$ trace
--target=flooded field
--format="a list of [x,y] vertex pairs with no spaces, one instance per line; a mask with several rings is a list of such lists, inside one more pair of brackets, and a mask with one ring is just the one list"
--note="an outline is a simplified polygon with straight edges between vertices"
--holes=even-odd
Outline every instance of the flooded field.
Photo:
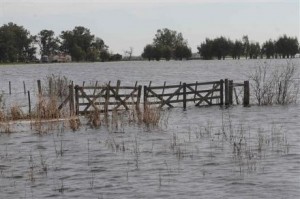
[[[187,109],[177,108],[163,110],[159,125],[155,126],[134,122],[129,113],[120,113],[114,118],[110,117],[97,128],[91,128],[86,118],[81,118],[81,124],[79,131],[72,131],[65,120],[44,125],[49,129],[44,133],[38,133],[29,122],[16,122],[10,125],[12,134],[0,133],[0,198],[148,198],[292,198],[300,198],[300,138],[299,134],[300,124],[299,116],[300,104],[264,106],[253,105],[244,109],[240,104],[226,109],[217,106],[200,108],[189,104]],[[228,78],[238,82],[247,80],[247,75],[258,65],[268,64],[273,67],[286,64],[287,60],[242,60],[238,61],[227,60],[223,61],[147,62],[93,63],[0,66],[0,85],[8,102],[14,97],[20,99],[24,97],[22,84],[25,80],[28,89],[36,90],[36,80],[52,74],[64,75],[78,84],[84,82],[116,82],[119,78],[125,85],[132,85],[135,81],[147,85],[150,81],[157,85],[162,85],[164,81],[168,83],[213,81]],[[12,81],[12,96],[7,95],[8,81]],[[296,66],[300,66],[300,59],[291,60]]]

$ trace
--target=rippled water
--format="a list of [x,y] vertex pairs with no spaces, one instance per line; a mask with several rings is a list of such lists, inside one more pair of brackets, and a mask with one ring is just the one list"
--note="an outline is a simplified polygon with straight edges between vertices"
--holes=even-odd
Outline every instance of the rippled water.
[[[165,110],[160,125],[156,127],[149,127],[130,122],[128,117],[120,115],[117,124],[111,125],[103,124],[98,130],[83,124],[79,131],[74,132],[64,127],[65,123],[53,124],[53,130],[40,136],[28,123],[18,123],[11,125],[12,134],[0,134],[0,198],[300,198],[300,138],[299,105],[259,107],[255,105],[247,108],[238,105],[225,110],[217,107],[198,108],[190,104],[185,112],[180,108]],[[65,75],[80,85],[82,81],[103,82],[121,80],[123,84],[131,85],[136,81],[146,85],[151,81],[159,86],[165,81],[169,83],[207,81],[229,78],[238,82],[246,80],[248,74],[257,64],[263,64],[264,61],[242,60],[238,61],[227,60],[223,61],[153,62],[127,62],[109,63],[30,65],[0,66],[0,77],[1,88],[7,93],[8,81],[12,81],[13,92],[17,96],[22,95],[22,81],[26,82],[28,88],[35,87],[35,81],[53,73]],[[286,60],[267,61],[271,66],[285,64]],[[299,60],[292,61],[299,66]],[[86,122],[82,117],[82,124]]]

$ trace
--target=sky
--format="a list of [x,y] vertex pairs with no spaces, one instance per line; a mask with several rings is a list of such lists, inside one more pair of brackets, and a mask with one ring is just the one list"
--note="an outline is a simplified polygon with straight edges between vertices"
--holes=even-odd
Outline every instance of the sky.
[[197,52],[197,47],[207,38],[212,38],[224,36],[233,40],[237,39],[241,39],[243,35],[248,35],[250,41],[260,42],[261,44],[265,41],[271,39],[276,39],[284,34],[288,36],[299,38],[300,14],[300,0],[0,0],[0,26],[12,22],[24,27],[33,35],[44,29],[53,30],[58,37],[62,31],[71,30],[76,26],[83,26],[90,29],[91,33],[98,37],[102,38],[109,47],[110,52],[124,54],[124,51],[129,50],[132,46],[134,55],[140,55],[146,44],[151,44],[158,29],[168,28],[182,33],[185,40],[186,39],[193,52]]

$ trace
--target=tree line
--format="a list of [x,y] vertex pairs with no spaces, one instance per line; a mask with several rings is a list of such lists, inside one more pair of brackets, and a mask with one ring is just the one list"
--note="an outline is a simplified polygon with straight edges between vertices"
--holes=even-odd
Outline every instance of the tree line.
[[249,42],[248,36],[243,36],[242,40],[237,40],[233,41],[222,36],[214,39],[205,38],[207,39],[197,48],[199,53],[202,57],[204,59],[208,60],[216,58],[220,60],[221,59],[226,59],[224,58],[230,56],[234,59],[240,59],[241,56],[244,56],[247,60],[247,58],[254,59],[266,57],[267,59],[272,58],[294,58],[296,54],[300,52],[298,38],[288,37],[284,35],[275,40],[269,40],[263,43],[262,46],[257,42]]
[[63,53],[70,54],[75,61],[115,61],[123,59],[121,54],[113,54],[108,51],[109,48],[102,39],[91,34],[90,30],[82,26],[77,26],[72,30],[62,31],[59,36],[55,36],[54,31],[50,30],[42,30],[36,35],[31,35],[29,31],[22,26],[12,23],[8,23],[0,27],[0,62],[4,63],[11,62],[31,62],[36,60],[37,45],[39,46],[40,56],[46,56],[55,55],[59,53]]
[[[41,56],[48,56],[63,53],[70,54],[74,61],[115,61],[122,60],[122,55],[110,53],[108,45],[100,38],[92,34],[89,29],[82,26],[75,26],[73,30],[69,30],[61,31],[60,36],[55,36],[54,31],[45,29],[40,31],[37,35],[31,35],[29,31],[22,26],[12,23],[8,23],[0,27],[0,63],[15,62],[31,62],[37,60],[36,55],[38,49]],[[242,40],[237,40],[233,41],[222,36],[214,39],[205,38],[207,39],[197,47],[198,51],[202,59],[224,59],[230,55],[233,59],[240,59],[241,56],[252,59],[260,57],[273,58],[287,58],[294,57],[299,51],[299,44],[297,38],[289,37],[284,35],[275,40],[269,40],[263,43],[261,47],[258,42],[250,42],[248,36],[243,36]],[[163,59],[168,60],[173,59],[177,60],[188,59],[193,55],[186,39],[184,39],[182,33],[166,28],[157,30],[152,43],[145,46],[141,56],[145,59],[149,60],[159,60]],[[124,51],[131,59],[133,48],[131,47],[129,51]]]

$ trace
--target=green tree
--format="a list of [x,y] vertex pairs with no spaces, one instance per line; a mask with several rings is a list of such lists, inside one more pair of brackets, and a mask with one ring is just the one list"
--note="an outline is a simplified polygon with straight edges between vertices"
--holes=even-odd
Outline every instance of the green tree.
[[159,29],[155,35],[152,46],[149,44],[145,46],[144,51],[142,55],[143,58],[147,58],[149,61],[153,59],[158,60],[162,59],[160,58],[166,58],[164,59],[169,60],[172,58],[177,59],[188,58],[189,56],[189,46],[188,48],[187,43],[183,38],[182,33],[177,33],[177,31],[172,30],[165,28],[163,29]]
[[71,31],[62,31],[60,38],[62,39],[61,50],[62,51],[68,53],[70,53],[73,58],[77,61],[87,60],[87,56],[89,53],[89,49],[92,45],[92,43],[94,40],[94,35],[91,34],[89,29],[86,28],[81,26],[77,26]]
[[214,57],[215,55],[219,60],[221,59],[225,59],[226,56],[230,54],[231,48],[231,42],[230,40],[223,37],[220,37],[213,40],[213,44],[212,49]]
[[109,61],[110,57],[110,55],[108,51],[106,50],[102,50],[100,53],[100,59],[102,62]]
[[244,50],[243,47],[243,43],[241,41],[237,40],[232,45],[232,47],[231,54],[233,59],[240,59],[241,55],[243,55]]
[[213,57],[213,40],[212,40],[208,38],[206,38],[205,42],[201,43],[201,45],[197,47],[198,51],[198,52],[202,57],[205,60],[211,60]]
[[0,27],[0,61],[3,62],[24,62],[31,61],[36,58],[35,57],[36,48],[34,46],[34,38],[23,26],[19,26],[13,23],[8,23]]
[[249,55],[250,51],[250,44],[249,39],[247,35],[244,35],[242,39],[243,43],[244,54],[246,58],[247,59]]
[[258,42],[254,43],[251,43],[249,46],[249,55],[250,59],[257,59],[260,54],[261,50],[260,51],[260,46]]
[[41,56],[46,55],[55,54],[58,52],[59,48],[59,39],[54,36],[54,31],[50,30],[43,30],[39,32],[36,38],[40,48],[40,52]]
[[185,45],[179,45],[178,47],[177,45],[174,51],[174,57],[177,59],[182,60],[183,58],[187,59],[191,57],[192,55],[191,49],[189,48]]
[[149,61],[153,59],[154,57],[154,46],[150,44],[146,45],[144,48],[144,52],[143,50],[142,56],[144,59],[148,59]]
[[275,44],[270,38],[270,40],[265,42],[264,44],[263,42],[262,48],[262,50],[261,48],[263,54],[266,55],[266,58],[269,59],[272,57],[274,58],[275,54]]
[[171,30],[167,28],[163,28],[165,29],[160,30],[162,29],[157,30],[157,34],[156,32],[155,37],[153,40],[153,44],[156,46],[160,46],[163,47],[167,46],[171,48],[173,50],[177,47],[175,46],[185,45],[187,44],[185,40],[183,38],[182,33],[177,33],[177,31]]

